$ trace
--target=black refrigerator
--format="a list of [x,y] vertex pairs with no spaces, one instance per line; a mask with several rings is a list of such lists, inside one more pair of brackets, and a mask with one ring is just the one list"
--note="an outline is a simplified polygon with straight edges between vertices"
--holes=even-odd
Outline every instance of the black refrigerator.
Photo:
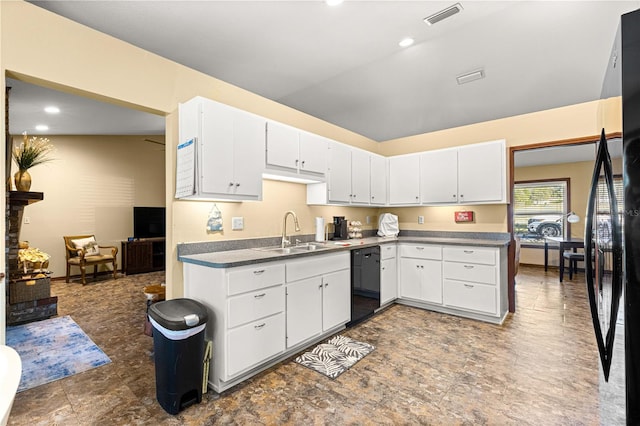
[[623,390],[627,425],[640,425],[640,77],[640,9],[622,16],[605,77],[602,94],[603,99],[622,95],[622,191],[616,192],[608,148],[607,129],[602,129],[586,217],[585,238],[585,271],[590,306],[595,334],[600,357],[602,377],[610,384],[619,377],[620,386]]

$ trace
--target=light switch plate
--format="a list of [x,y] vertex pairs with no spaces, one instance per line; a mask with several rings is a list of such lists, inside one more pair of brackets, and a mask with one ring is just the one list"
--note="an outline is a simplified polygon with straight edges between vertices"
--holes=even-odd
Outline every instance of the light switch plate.
[[424,224],[424,216],[418,216],[418,224]]
[[242,217],[232,217],[232,230],[243,230],[244,226],[244,218]]

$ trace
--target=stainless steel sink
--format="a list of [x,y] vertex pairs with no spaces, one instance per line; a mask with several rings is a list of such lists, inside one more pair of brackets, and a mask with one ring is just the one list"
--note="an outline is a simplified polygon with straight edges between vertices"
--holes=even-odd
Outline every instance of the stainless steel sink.
[[268,252],[282,254],[289,254],[307,252],[313,251],[324,250],[328,249],[329,247],[320,244],[312,243],[306,243],[297,245],[283,248],[279,246],[274,246],[254,248],[255,250]]

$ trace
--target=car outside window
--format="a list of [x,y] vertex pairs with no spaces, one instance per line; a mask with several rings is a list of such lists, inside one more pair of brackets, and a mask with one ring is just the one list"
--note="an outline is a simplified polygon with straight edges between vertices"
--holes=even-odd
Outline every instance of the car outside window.
[[543,245],[545,237],[552,236],[556,237],[565,235],[565,219],[568,211],[567,202],[568,180],[557,180],[555,181],[539,181],[517,182],[514,186],[514,233],[520,237],[523,244]]

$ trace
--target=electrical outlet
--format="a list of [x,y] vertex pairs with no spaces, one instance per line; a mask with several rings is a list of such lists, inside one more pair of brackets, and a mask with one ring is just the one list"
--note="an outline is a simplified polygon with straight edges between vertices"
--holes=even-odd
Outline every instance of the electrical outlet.
[[424,216],[418,216],[418,224],[424,224]]
[[243,217],[233,217],[232,220],[232,230],[243,230],[244,225],[244,221]]
[[32,223],[30,221],[30,217],[26,216],[25,216],[23,221],[25,225],[26,224],[28,224]]

